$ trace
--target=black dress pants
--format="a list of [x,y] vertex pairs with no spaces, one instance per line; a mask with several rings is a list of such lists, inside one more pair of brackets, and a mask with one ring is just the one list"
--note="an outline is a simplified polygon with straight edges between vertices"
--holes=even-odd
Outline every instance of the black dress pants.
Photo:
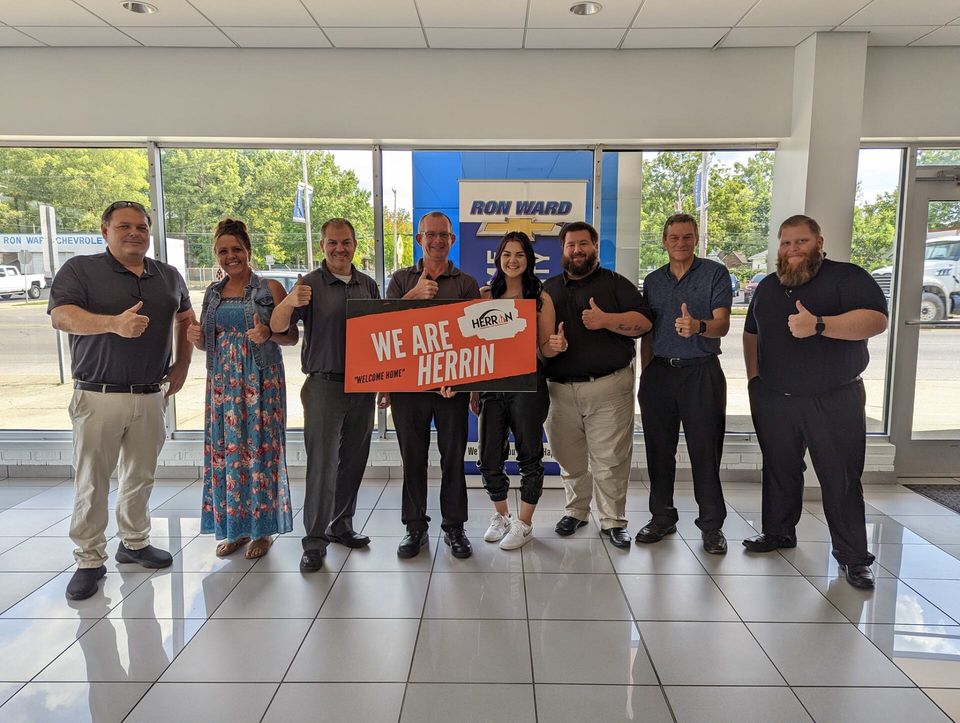
[[860,380],[815,396],[786,395],[769,388],[758,376],[749,382],[752,417],[763,456],[762,489],[762,528],[764,533],[793,537],[802,512],[804,455],[808,448],[822,491],[823,508],[831,534],[834,557],[842,564],[871,564],[875,558],[867,549],[864,500],[861,479],[864,467],[866,426],[864,385]]
[[696,525],[703,531],[720,530],[727,514],[719,475],[725,431],[726,381],[717,357],[713,356],[705,362],[689,366],[673,367],[658,359],[651,360],[641,375],[639,397],[650,486],[649,508],[655,524],[668,527],[678,522],[678,514],[673,502],[679,432],[682,423],[691,464],[695,496],[699,509]]
[[464,461],[468,432],[469,393],[461,392],[449,399],[432,392],[391,393],[391,407],[402,459],[403,473],[402,521],[409,531],[428,530],[430,518],[427,514],[427,477],[429,446],[431,439],[431,420],[435,424],[441,461],[441,477],[440,500],[443,530],[460,528],[467,519],[467,499]]

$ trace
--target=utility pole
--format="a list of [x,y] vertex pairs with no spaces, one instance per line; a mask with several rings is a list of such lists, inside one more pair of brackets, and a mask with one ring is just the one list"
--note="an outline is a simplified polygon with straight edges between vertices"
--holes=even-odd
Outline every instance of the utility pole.
[[709,151],[703,151],[700,172],[700,187],[699,191],[700,205],[699,212],[700,210],[699,228],[700,232],[699,247],[699,256],[702,258],[706,256],[707,242],[707,229],[708,217],[707,213],[708,199]]
[[400,245],[398,233],[397,204],[397,190],[395,189],[391,189],[393,194],[393,217],[394,239],[394,270],[402,267],[402,249]]
[[311,271],[315,268],[314,263],[312,241],[311,211],[312,191],[308,179],[307,156],[307,150],[301,152],[302,162],[302,173],[304,188],[304,216],[306,237],[307,263],[307,268]]

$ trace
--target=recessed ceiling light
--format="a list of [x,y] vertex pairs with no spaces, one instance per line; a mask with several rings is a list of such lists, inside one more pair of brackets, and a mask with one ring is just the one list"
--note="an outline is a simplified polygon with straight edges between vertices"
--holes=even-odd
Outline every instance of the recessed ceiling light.
[[595,14],[601,11],[602,5],[597,2],[583,2],[572,5],[569,9],[571,13],[582,16]]
[[153,14],[157,12],[158,8],[148,3],[142,2],[138,2],[126,0],[127,1],[121,2],[122,7],[134,13],[141,14]]

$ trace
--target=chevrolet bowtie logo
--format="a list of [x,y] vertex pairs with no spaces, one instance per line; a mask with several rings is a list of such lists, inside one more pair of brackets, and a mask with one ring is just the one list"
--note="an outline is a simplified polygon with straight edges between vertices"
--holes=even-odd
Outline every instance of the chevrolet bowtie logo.
[[504,221],[495,221],[484,222],[480,227],[477,233],[478,236],[488,235],[493,236],[501,236],[510,231],[521,231],[527,234],[532,240],[535,235],[557,235],[557,227],[563,225],[552,222],[537,222],[534,217],[506,217]]

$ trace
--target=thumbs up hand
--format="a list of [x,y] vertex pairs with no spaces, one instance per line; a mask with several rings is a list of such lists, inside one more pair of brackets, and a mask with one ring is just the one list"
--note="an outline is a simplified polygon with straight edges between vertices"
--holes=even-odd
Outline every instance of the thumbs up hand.
[[144,305],[142,299],[125,311],[114,317],[114,333],[125,338],[136,338],[142,335],[147,328],[149,321],[148,317],[138,313]]
[[555,354],[558,354],[566,351],[568,347],[568,343],[565,337],[564,330],[564,323],[560,321],[556,333],[549,336],[547,343],[548,348]]
[[686,303],[681,303],[681,316],[676,319],[675,324],[676,333],[685,339],[700,334],[700,321],[692,316],[689,311]]
[[589,301],[589,307],[582,312],[582,321],[585,327],[589,330],[597,330],[606,328],[607,320],[607,314],[598,307],[592,296]]
[[246,331],[247,338],[254,343],[258,344],[262,344],[269,340],[271,333],[270,327],[262,323],[258,315],[254,314],[253,318],[254,328]]
[[816,333],[816,316],[804,307],[799,299],[796,302],[797,313],[788,316],[788,327],[792,335],[796,338],[806,338],[812,336]]
[[298,279],[288,296],[283,301],[293,307],[303,307],[310,303],[312,296],[312,289],[310,285],[303,282],[303,275],[298,273]]
[[204,347],[204,338],[202,328],[198,322],[195,315],[192,315],[190,323],[187,328],[186,335],[188,341],[196,348],[201,349]]

